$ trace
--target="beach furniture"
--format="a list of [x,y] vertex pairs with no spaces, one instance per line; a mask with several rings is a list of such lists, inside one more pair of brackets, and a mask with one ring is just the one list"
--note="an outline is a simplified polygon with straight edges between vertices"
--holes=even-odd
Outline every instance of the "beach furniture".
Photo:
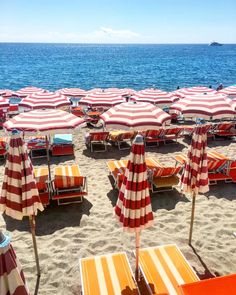
[[144,134],[144,140],[145,146],[158,146],[159,142],[162,140],[162,135],[164,131],[164,129],[162,128],[154,130],[147,130]]
[[112,295],[121,294],[138,295],[140,294],[137,287],[135,283],[134,277],[129,263],[127,257],[126,253],[122,252],[118,253],[115,253],[98,256],[94,256],[86,258],[81,258],[80,261],[81,278],[82,290],[82,295]]
[[232,274],[224,276],[207,279],[186,284],[180,286],[181,291],[182,291],[181,295],[197,295],[204,294],[208,295],[212,294],[219,295],[231,295],[236,294],[236,274]]
[[165,145],[168,141],[169,142],[175,141],[177,144],[177,140],[181,137],[182,137],[183,128],[181,127],[173,127],[171,128],[163,129],[163,133],[161,135],[161,139],[164,143]]
[[70,155],[74,155],[74,147],[72,141],[72,134],[55,134],[53,138],[51,146],[51,150],[52,156],[57,156]]
[[119,130],[117,131],[113,131],[109,132],[109,140],[113,142],[118,145],[119,150],[129,149],[132,143],[132,139],[133,140],[136,133],[137,132],[131,131],[125,131]]
[[87,180],[85,176],[82,176],[78,165],[67,165],[65,166],[58,166],[54,168],[54,179],[52,183],[54,192],[52,196],[52,200],[57,200],[59,205],[73,203],[80,203],[83,201],[83,197],[88,193],[87,184]]
[[25,140],[27,144],[27,147],[29,151],[31,158],[38,158],[47,157],[47,151],[46,140],[45,136],[28,136],[30,137],[25,137]]
[[[149,294],[162,295],[166,294],[171,295],[182,295],[180,285],[191,283],[200,281],[198,277],[176,244],[172,244],[170,245],[164,245],[155,247],[151,247],[140,249],[139,254],[139,266],[144,278]],[[205,293],[199,293],[200,295]]]
[[9,117],[11,117],[19,114],[19,106],[16,104],[10,104],[8,109],[8,113],[7,111]]
[[42,203],[45,206],[49,205],[50,199],[50,185],[48,176],[49,174],[48,167],[46,166],[42,166],[44,167],[34,168],[34,173],[36,181],[36,184],[39,192],[39,196]]
[[[211,124],[206,124],[205,126],[207,134],[207,138],[211,138],[215,139],[215,126]],[[184,129],[182,134],[185,136],[192,137],[194,130],[196,126],[182,126],[183,130]]]
[[220,136],[227,137],[236,136],[235,122],[224,122],[216,124],[214,129],[214,133],[216,136]]
[[0,157],[1,157],[5,158],[7,151],[7,138],[5,137],[1,137],[0,140]]
[[109,132],[103,131],[101,132],[90,132],[87,136],[85,140],[86,140],[86,144],[90,147],[92,153],[93,152],[103,152],[107,150],[107,142],[109,138]]

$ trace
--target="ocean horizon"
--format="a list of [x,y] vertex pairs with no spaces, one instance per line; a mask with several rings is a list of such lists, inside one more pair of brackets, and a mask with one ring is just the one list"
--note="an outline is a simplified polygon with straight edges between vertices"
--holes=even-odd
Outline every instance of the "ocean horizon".
[[66,87],[78,87],[83,89],[116,87],[121,88],[131,88],[138,90],[153,87],[173,92],[177,87],[204,86],[211,86],[215,89],[221,82],[225,87],[236,83],[236,44],[227,44],[217,47],[212,47],[205,43],[193,44],[176,43],[160,44],[140,44],[106,43],[56,43],[0,42],[0,88],[16,90],[26,86],[31,86],[41,87],[53,91]]

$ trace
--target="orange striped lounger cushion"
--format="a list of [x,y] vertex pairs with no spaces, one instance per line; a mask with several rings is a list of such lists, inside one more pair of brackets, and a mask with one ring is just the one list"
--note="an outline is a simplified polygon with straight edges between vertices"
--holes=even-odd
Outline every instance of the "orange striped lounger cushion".
[[138,295],[139,293],[135,284],[132,273],[126,254],[122,252],[123,253],[116,253],[99,256],[95,256],[87,258],[80,259],[80,263],[81,277],[83,295],[116,295],[121,294]]
[[54,182],[55,188],[59,189],[75,187],[79,187],[83,185],[83,182],[84,178],[81,174],[78,165],[71,165],[69,166],[57,166],[54,171]]
[[34,173],[37,185],[38,190],[41,191],[45,191],[47,190],[47,186],[46,182],[48,181],[48,176],[49,174],[48,167],[42,167],[38,168],[34,168]]
[[150,294],[161,295],[165,294],[174,295],[178,295],[182,294],[179,286],[183,284],[199,281],[199,279],[194,271],[183,255],[179,249],[176,245],[162,245],[164,246],[146,248],[140,250],[139,255],[139,262],[140,268],[144,276],[147,286],[149,290]]

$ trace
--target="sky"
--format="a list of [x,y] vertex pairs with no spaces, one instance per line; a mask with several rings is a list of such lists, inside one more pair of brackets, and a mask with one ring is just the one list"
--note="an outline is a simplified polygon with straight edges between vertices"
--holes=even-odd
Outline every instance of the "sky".
[[213,41],[217,41],[221,43],[236,43],[236,0],[38,0],[0,0],[0,9],[1,13],[0,22],[0,42],[23,42],[88,43],[207,43]]

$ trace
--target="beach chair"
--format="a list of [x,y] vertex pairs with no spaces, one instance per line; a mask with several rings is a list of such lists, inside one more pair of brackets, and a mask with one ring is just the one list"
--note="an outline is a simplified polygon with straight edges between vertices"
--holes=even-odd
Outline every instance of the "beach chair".
[[119,134],[117,138],[117,142],[119,150],[131,149],[130,148],[132,144],[132,141],[135,135],[136,134],[132,131],[129,131],[125,132],[125,131],[120,134]]
[[214,131],[214,135],[216,136],[225,137],[229,137],[236,136],[235,122],[222,122],[224,123],[219,123],[215,126]]
[[196,282],[185,284],[180,286],[181,292],[182,290],[182,295],[213,295],[231,295],[236,294],[236,274],[231,274],[229,275],[202,280]]
[[59,156],[70,155],[74,155],[74,147],[72,141],[72,134],[56,134],[55,136],[54,134],[53,140],[51,146],[51,150],[52,156]]
[[98,256],[94,256],[80,259],[81,282],[82,288],[82,294],[85,295],[117,295],[115,294],[140,295],[139,291],[135,283],[134,277],[130,266],[127,257],[126,253],[122,252],[118,253],[115,253]]
[[[182,295],[180,285],[191,283],[200,281],[198,277],[180,250],[174,243],[173,245],[166,245],[141,249],[140,248],[139,255],[139,267],[142,274],[146,283],[149,294],[162,295]],[[198,295],[203,294],[205,293],[199,293]]]
[[144,143],[146,147],[151,146],[149,147],[154,146],[158,146],[160,141],[162,140],[162,135],[164,131],[164,129],[160,128],[161,129],[153,130],[147,130],[144,135]]
[[44,206],[45,206],[49,205],[50,201],[50,191],[51,193],[50,184],[48,178],[49,173],[48,168],[49,167],[40,167],[38,168],[34,168],[34,173],[36,181],[36,183],[39,193],[40,199],[43,205]]
[[[107,150],[107,143],[109,136],[109,132],[108,132],[102,131],[104,132],[90,132],[88,137],[87,139],[87,143],[89,147],[90,145],[91,152],[103,152]],[[95,149],[98,147],[99,145],[99,149]]]
[[182,137],[182,133],[184,129],[181,127],[171,127],[173,128],[163,129],[162,137],[161,139],[164,143],[165,145],[167,142],[171,142],[175,141],[177,144],[177,140],[181,137]]
[[8,114],[9,117],[11,117],[19,114],[19,108],[18,104],[10,104],[8,110],[7,114]]
[[31,158],[40,158],[47,157],[47,151],[46,140],[45,136],[28,136],[30,137],[25,137],[25,139]]
[[0,156],[1,158],[5,158],[5,157],[7,153],[7,138],[5,137],[1,137],[0,140]]
[[85,112],[84,114],[82,107],[72,107],[71,109],[71,113],[76,116],[79,117],[84,117],[85,116]]
[[82,176],[78,165],[67,165],[65,166],[58,166],[54,168],[54,178],[52,183],[53,185],[53,191],[52,200],[57,200],[59,206],[60,205],[72,203],[80,203],[83,201],[83,197],[88,193],[87,185],[87,181],[86,177]]

